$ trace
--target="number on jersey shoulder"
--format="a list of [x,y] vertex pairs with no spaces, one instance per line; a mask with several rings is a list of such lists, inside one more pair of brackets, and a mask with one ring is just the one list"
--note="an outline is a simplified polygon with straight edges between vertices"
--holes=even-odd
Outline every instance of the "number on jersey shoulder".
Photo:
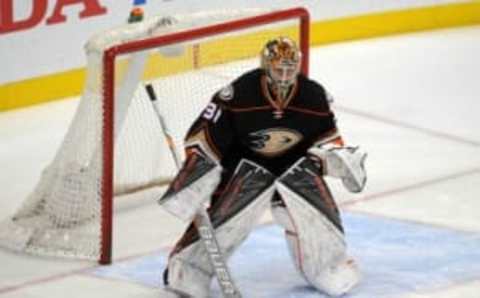
[[222,113],[222,109],[216,104],[212,102],[210,102],[204,110],[202,114],[202,117],[215,123],[217,122],[220,117]]

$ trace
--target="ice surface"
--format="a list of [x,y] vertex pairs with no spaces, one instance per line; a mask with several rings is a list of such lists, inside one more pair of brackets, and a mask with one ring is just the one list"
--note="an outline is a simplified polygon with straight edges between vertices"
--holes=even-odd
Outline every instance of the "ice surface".
[[[479,253],[480,213],[480,122],[478,115],[480,108],[478,74],[480,67],[480,27],[476,26],[339,44],[312,49],[311,76],[323,83],[335,95],[338,123],[345,138],[351,144],[361,144],[369,153],[367,164],[369,179],[365,192],[358,195],[347,194],[335,180],[330,185],[343,208],[351,252],[359,260],[364,276],[362,284],[348,297],[431,298],[478,298],[480,291]],[[37,258],[0,250],[0,297],[19,298],[93,297],[140,298],[160,297],[157,288],[167,249],[186,227],[151,203],[119,205],[115,213],[114,250],[115,265],[98,269],[93,263]],[[1,218],[8,216],[19,206],[34,186],[43,167],[51,160],[72,116],[77,102],[73,99],[0,114],[0,152]],[[304,284],[295,272],[286,254],[281,230],[272,226],[258,228],[232,262],[240,287],[244,287],[248,297],[261,297],[256,293],[265,293],[266,297],[323,297]],[[107,278],[99,275],[106,270],[115,275]],[[252,253],[265,257],[252,259]]]

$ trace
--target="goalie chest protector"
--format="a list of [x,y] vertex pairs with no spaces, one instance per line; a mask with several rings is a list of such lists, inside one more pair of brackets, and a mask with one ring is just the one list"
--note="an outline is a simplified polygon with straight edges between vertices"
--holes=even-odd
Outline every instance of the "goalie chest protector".
[[306,155],[307,151],[315,142],[336,131],[335,118],[333,113],[330,109],[325,90],[321,85],[300,74],[296,84],[283,104],[273,99],[267,87],[267,78],[262,69],[256,69],[242,75],[231,84],[218,91],[198,119],[194,122],[187,136],[186,143],[193,139],[201,140],[208,143],[208,147],[218,155],[225,170],[233,171],[242,158],[248,159],[264,167],[275,175],[279,175],[300,158]]

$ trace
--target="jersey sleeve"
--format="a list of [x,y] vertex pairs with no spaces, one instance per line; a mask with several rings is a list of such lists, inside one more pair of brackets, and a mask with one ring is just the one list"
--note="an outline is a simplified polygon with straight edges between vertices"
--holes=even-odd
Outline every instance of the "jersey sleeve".
[[323,130],[319,132],[317,137],[314,143],[314,146],[323,146],[328,144],[330,146],[338,146],[340,147],[344,145],[343,139],[339,132],[337,125],[337,120],[334,112],[331,107],[334,100],[333,96],[320,85],[318,84],[315,89],[314,96],[318,100],[319,108],[325,111],[328,115],[325,120],[325,125]]
[[233,127],[232,114],[221,94],[222,91],[218,91],[213,97],[191,126],[185,138],[185,146],[188,155],[188,150],[196,146],[200,146],[202,150],[213,157],[215,161],[220,161],[230,148],[235,135]]

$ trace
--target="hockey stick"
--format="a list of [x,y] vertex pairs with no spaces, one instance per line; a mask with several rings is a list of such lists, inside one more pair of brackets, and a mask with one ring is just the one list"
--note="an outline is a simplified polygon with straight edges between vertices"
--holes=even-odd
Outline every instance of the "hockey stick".
[[[229,298],[241,298],[241,295],[236,286],[233,280],[218,242],[215,236],[215,231],[208,214],[205,209],[200,208],[197,213],[194,219],[194,223],[197,229],[206,251],[224,297]],[[153,87],[151,84],[146,84],[145,88],[159,121],[161,128],[166,139],[177,169],[178,171],[181,166],[180,157],[176,151],[175,144],[161,112],[156,104],[157,97]]]

